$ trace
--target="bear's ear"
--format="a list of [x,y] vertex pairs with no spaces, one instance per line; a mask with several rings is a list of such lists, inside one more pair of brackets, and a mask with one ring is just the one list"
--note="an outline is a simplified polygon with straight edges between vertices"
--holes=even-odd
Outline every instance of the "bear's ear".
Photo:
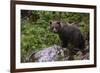
[[60,24],[59,20],[58,22],[57,20],[57,24]]
[[51,24],[52,24],[52,21],[48,22]]
[[59,20],[57,23],[61,28],[63,26],[61,22]]

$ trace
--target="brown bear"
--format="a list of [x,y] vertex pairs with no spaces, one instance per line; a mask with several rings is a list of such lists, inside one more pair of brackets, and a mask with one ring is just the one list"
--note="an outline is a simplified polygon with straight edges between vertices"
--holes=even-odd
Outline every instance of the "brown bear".
[[76,48],[76,50],[83,50],[85,46],[85,41],[81,32],[79,28],[78,26],[77,28],[77,26],[73,24],[73,25],[66,23],[68,24],[64,23],[63,23],[59,21],[50,21],[50,27],[53,32],[58,34],[61,40],[62,44],[62,45],[63,48],[67,48],[70,43],[73,47],[74,48]]

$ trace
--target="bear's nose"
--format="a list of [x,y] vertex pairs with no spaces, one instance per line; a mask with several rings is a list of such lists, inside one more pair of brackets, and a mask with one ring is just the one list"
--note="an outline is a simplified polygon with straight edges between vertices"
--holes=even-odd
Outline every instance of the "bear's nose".
[[56,28],[53,28],[53,31],[56,32],[57,31]]

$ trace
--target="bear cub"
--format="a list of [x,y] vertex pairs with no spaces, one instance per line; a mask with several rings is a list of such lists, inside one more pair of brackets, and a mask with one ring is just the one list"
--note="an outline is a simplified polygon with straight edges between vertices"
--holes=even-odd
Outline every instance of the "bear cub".
[[74,25],[73,23],[73,25],[66,23],[68,24],[64,23],[63,23],[59,21],[50,21],[50,27],[53,32],[58,34],[62,43],[62,47],[65,48],[67,48],[70,43],[73,47],[74,48],[81,50],[81,51],[84,50],[85,45],[85,41],[81,32],[78,26]]

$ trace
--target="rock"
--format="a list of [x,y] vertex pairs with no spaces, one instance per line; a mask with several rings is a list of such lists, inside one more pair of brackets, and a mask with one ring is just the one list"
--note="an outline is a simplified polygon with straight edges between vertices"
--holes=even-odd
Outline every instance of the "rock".
[[[62,61],[75,60],[85,60],[89,59],[89,53],[88,49],[90,49],[88,47],[83,51],[78,50],[80,51],[74,51],[74,49],[74,48],[70,50],[66,48],[61,48],[61,47],[57,45],[53,45],[53,46],[46,48],[44,48],[41,50],[34,52],[27,58],[27,62],[47,62],[58,61]],[[69,52],[73,51],[75,52],[73,53],[74,52],[71,53]]]
[[[29,57],[29,62],[46,62],[57,61],[61,61],[68,60],[69,56],[69,50],[64,48],[65,49],[61,49],[61,47],[56,45],[54,45],[48,48],[45,48],[39,51],[32,53]],[[65,53],[66,53],[66,54],[65,55]]]
[[83,56],[81,51],[79,51],[75,54],[77,55],[74,55],[74,60],[80,60],[84,57]]
[[85,54],[80,51],[77,52],[75,56],[74,54],[74,60],[89,60],[89,52],[87,52],[87,49],[85,53]]
[[88,60],[89,58],[89,53],[85,53],[87,54],[83,55],[82,60]]

